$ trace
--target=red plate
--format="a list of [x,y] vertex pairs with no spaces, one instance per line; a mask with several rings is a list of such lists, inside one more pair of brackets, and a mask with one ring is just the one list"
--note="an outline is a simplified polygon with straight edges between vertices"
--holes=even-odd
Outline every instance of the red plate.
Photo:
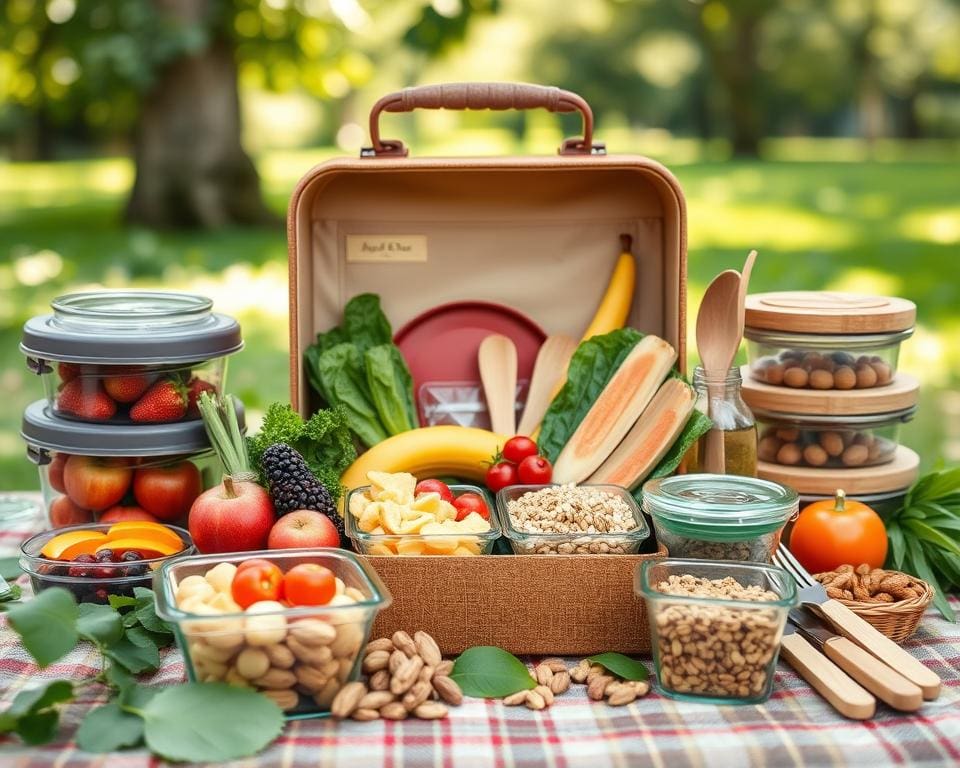
[[425,382],[469,382],[480,384],[480,379],[477,356],[482,339],[492,334],[502,334],[514,340],[518,354],[518,380],[530,379],[537,354],[546,337],[544,330],[528,317],[511,307],[485,301],[460,301],[437,306],[412,319],[395,334],[395,342],[403,354],[414,380],[414,391],[418,396],[420,385]]

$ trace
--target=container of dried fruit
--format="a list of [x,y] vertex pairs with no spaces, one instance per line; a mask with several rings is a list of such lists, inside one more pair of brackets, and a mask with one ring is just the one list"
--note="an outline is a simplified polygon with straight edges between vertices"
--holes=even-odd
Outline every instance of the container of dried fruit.
[[[182,651],[189,681],[221,681],[260,690],[277,702],[291,720],[328,715],[333,698],[343,685],[359,676],[360,659],[376,615],[391,604],[391,595],[374,571],[356,556],[341,549],[310,548],[182,557],[163,565],[154,576],[157,615],[172,625],[178,646]],[[336,595],[325,605],[291,607],[275,602],[258,602],[243,610],[230,597],[234,567],[249,559],[266,559],[285,573],[297,565],[312,563],[329,569],[337,579]]]
[[240,326],[232,317],[212,312],[212,301],[205,297],[183,293],[134,291],[114,292],[100,291],[60,296],[51,302],[53,313],[33,317],[24,324],[20,347],[31,370],[40,377],[52,412],[62,418],[86,422],[146,425],[199,419],[196,401],[202,391],[221,392],[225,385],[227,357],[243,348]]
[[78,602],[93,602],[107,605],[110,595],[133,596],[135,587],[152,588],[153,573],[168,560],[196,553],[190,534],[184,528],[141,521],[127,521],[114,524],[84,524],[36,534],[21,545],[19,564],[28,576],[34,593],[53,587],[65,588],[73,594]]
[[650,481],[643,486],[643,510],[651,517],[658,541],[666,547],[672,557],[770,563],[779,543],[785,524],[798,513],[799,501],[796,491],[778,483],[749,477],[700,474],[674,476]]
[[797,592],[794,580],[780,568],[743,562],[668,559],[643,563],[635,572],[635,588],[646,604],[657,680],[662,692],[674,698],[725,704],[755,704],[767,700],[772,690],[780,642],[789,610],[797,604]]
[[906,299],[821,291],[753,294],[746,299],[744,336],[747,341],[749,374],[756,380],[774,386],[794,389],[837,390],[869,389],[887,386],[896,379],[900,344],[912,335],[916,318],[916,306]]
[[636,502],[626,489],[617,485],[587,484],[577,486],[551,484],[547,485],[514,485],[501,489],[497,495],[497,510],[504,536],[508,539],[515,554],[636,554],[650,535],[650,529]]
[[440,503],[441,499],[436,493],[425,494],[415,499],[408,505],[376,501],[370,498],[371,486],[362,486],[351,490],[347,498],[346,533],[353,542],[357,551],[365,555],[396,556],[473,556],[490,554],[496,541],[501,535],[501,527],[496,515],[492,513],[487,495],[481,487],[464,484],[453,484],[448,487],[456,499],[466,494],[475,494],[482,498],[486,507],[487,519],[477,514],[459,515],[453,506]]
[[[219,461],[211,448],[201,420],[148,425],[106,425],[64,420],[54,415],[46,401],[40,400],[25,408],[20,432],[27,446],[27,455],[38,467],[44,508],[48,527],[55,528],[98,521],[109,523],[135,519],[184,524],[191,504],[202,491],[220,482],[221,470]],[[238,405],[238,418],[243,429],[243,411]]]

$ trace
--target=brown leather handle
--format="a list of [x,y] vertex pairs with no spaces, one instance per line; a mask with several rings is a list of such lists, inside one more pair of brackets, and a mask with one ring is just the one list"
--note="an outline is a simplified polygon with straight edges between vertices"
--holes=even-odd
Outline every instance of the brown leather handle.
[[401,141],[380,139],[379,119],[382,112],[409,112],[419,108],[469,110],[518,110],[542,108],[552,112],[570,113],[580,111],[583,121],[583,138],[565,139],[559,150],[560,154],[587,154],[604,149],[602,144],[593,145],[593,113],[587,102],[578,94],[555,87],[522,83],[479,82],[475,83],[454,83],[411,87],[386,95],[377,101],[370,112],[370,133],[373,151],[364,152],[364,156],[407,156],[407,150]]

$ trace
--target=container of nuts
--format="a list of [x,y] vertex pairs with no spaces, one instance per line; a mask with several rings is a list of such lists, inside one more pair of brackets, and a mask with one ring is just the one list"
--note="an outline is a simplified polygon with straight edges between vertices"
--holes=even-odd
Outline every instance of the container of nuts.
[[549,485],[514,485],[500,490],[497,495],[497,509],[504,538],[508,539],[515,554],[635,554],[650,535],[650,530],[636,502],[627,490],[619,486],[598,484],[553,484]]
[[797,604],[796,585],[790,576],[780,568],[749,563],[667,559],[642,563],[635,575],[635,590],[645,600],[650,627],[657,680],[662,691],[671,697],[725,704],[752,704],[765,701],[771,693],[781,637],[789,610]]
[[776,482],[747,477],[703,474],[692,474],[663,478],[647,482],[643,489],[643,510],[651,516],[657,538],[673,557],[744,561],[769,564],[779,543],[782,532],[788,521],[798,513],[799,501],[795,491]]
[[[189,680],[204,682],[220,681],[261,691],[284,709],[289,720],[329,715],[333,700],[342,687],[359,676],[361,656],[377,613],[391,604],[391,596],[374,571],[349,552],[337,549],[315,548],[208,555],[179,558],[165,563],[154,577],[157,615],[172,625],[179,649],[183,652]],[[254,602],[243,609],[235,601],[232,586],[240,564],[250,560],[269,561],[285,575],[297,566],[312,564],[329,569],[335,577],[331,596],[324,604],[291,606],[270,599]]]

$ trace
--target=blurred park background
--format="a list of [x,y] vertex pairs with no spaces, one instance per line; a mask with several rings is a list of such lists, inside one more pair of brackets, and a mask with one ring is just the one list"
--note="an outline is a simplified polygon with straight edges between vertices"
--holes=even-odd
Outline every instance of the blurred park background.
[[[337,155],[355,155],[367,141],[365,118],[377,96],[408,85],[456,80],[518,80],[557,85],[582,93],[597,114],[597,135],[612,152],[646,154],[666,163],[680,179],[688,199],[690,300],[694,309],[715,272],[740,265],[750,247],[760,251],[752,289],[840,289],[906,296],[919,304],[918,333],[903,347],[902,366],[924,379],[920,416],[907,428],[906,442],[921,451],[925,467],[960,458],[960,4],[956,0],[440,0],[5,0],[0,5],[0,470],[0,488],[34,488],[37,479],[18,434],[21,409],[42,394],[17,349],[23,320],[46,310],[52,296],[97,286],[183,289],[212,296],[218,309],[241,319],[248,347],[231,362],[231,388],[255,413],[288,396],[285,207],[294,183],[312,164]],[[402,137],[417,154],[553,153],[561,137],[578,132],[577,119],[541,113],[422,113],[386,117],[385,135]]]

